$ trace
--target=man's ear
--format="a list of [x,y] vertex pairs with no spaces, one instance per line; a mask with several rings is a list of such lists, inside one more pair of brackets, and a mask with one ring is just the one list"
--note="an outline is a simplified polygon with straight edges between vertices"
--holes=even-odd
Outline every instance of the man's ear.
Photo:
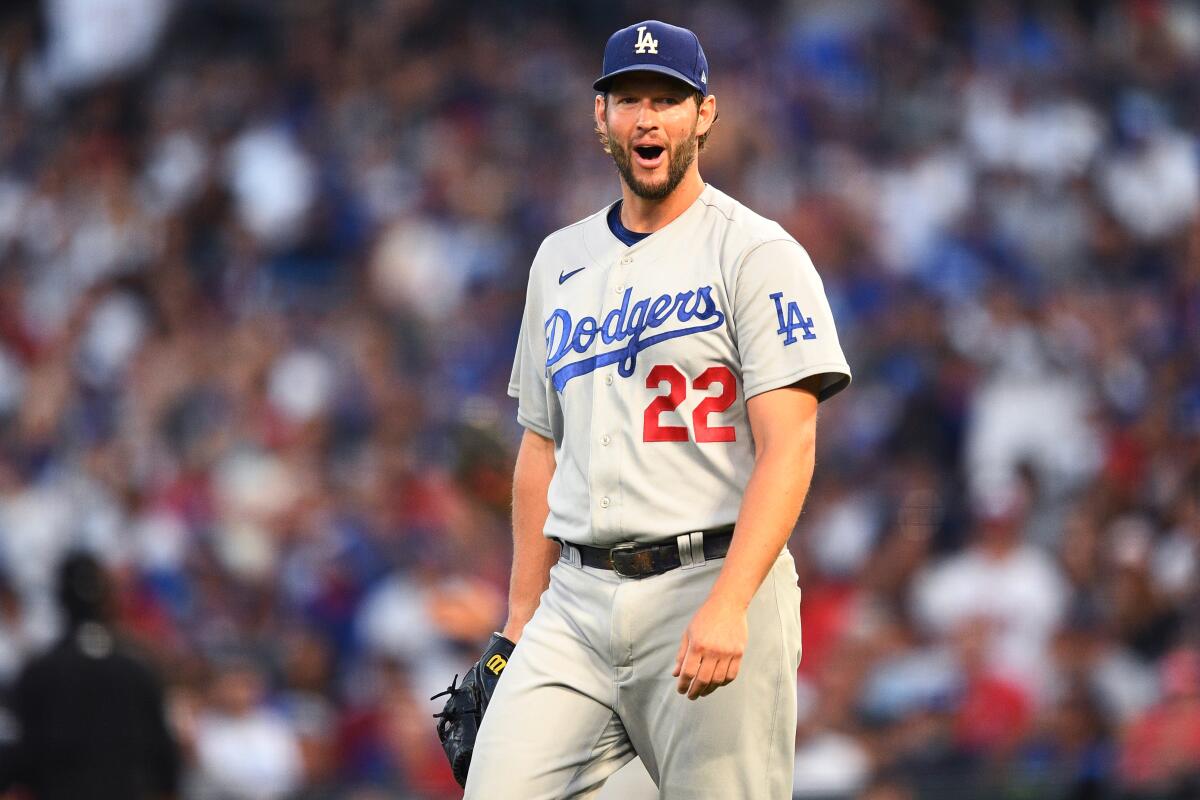
[[603,94],[597,94],[595,99],[594,118],[596,126],[601,133],[607,134],[607,129],[605,116],[606,102],[606,96]]
[[710,94],[703,99],[698,109],[698,117],[699,119],[696,132],[697,137],[705,134],[710,130],[716,119],[717,115],[716,96]]

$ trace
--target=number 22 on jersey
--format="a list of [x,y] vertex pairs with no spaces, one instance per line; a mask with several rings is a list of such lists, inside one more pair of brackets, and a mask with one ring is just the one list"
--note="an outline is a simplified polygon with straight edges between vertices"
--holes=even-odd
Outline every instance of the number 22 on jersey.
[[[668,388],[667,393],[656,396],[644,411],[643,442],[682,442],[690,439],[687,425],[663,425],[660,421],[660,414],[665,411],[674,411],[685,400],[688,389],[688,378],[674,365],[660,364],[651,368],[646,380],[647,389],[660,389],[665,383]],[[691,417],[697,443],[736,441],[736,429],[732,426],[709,425],[709,415],[727,410],[736,399],[736,380],[731,370],[723,366],[713,366],[705,370],[691,382],[692,389],[706,392],[714,383],[721,387],[720,394],[708,396],[696,406]]]

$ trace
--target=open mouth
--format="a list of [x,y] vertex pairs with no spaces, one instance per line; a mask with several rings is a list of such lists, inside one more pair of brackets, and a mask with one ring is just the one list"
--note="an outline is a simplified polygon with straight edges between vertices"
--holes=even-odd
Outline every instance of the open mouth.
[[658,166],[662,163],[665,153],[665,148],[657,145],[641,145],[633,148],[635,160],[639,165],[648,169],[652,169]]

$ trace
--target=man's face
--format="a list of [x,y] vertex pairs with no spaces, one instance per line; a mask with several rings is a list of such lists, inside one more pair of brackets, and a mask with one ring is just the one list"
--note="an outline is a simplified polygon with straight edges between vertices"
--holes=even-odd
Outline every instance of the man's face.
[[621,176],[633,192],[644,199],[659,200],[669,196],[682,180],[697,154],[697,131],[701,118],[690,87],[672,78],[649,72],[637,72],[616,77],[606,97],[597,97],[596,114],[608,136],[609,148]]

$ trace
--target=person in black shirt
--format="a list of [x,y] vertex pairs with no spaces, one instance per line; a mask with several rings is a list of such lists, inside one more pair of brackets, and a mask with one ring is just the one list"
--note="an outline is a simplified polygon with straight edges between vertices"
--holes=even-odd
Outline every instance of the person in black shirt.
[[111,585],[101,565],[88,554],[70,555],[59,568],[59,600],[65,616],[65,634],[50,650],[28,662],[18,678],[10,698],[19,736],[8,754],[0,786],[20,786],[36,800],[165,800],[176,796],[180,772],[178,750],[166,722],[163,695],[159,681],[150,667],[119,642],[112,626],[113,606]]

